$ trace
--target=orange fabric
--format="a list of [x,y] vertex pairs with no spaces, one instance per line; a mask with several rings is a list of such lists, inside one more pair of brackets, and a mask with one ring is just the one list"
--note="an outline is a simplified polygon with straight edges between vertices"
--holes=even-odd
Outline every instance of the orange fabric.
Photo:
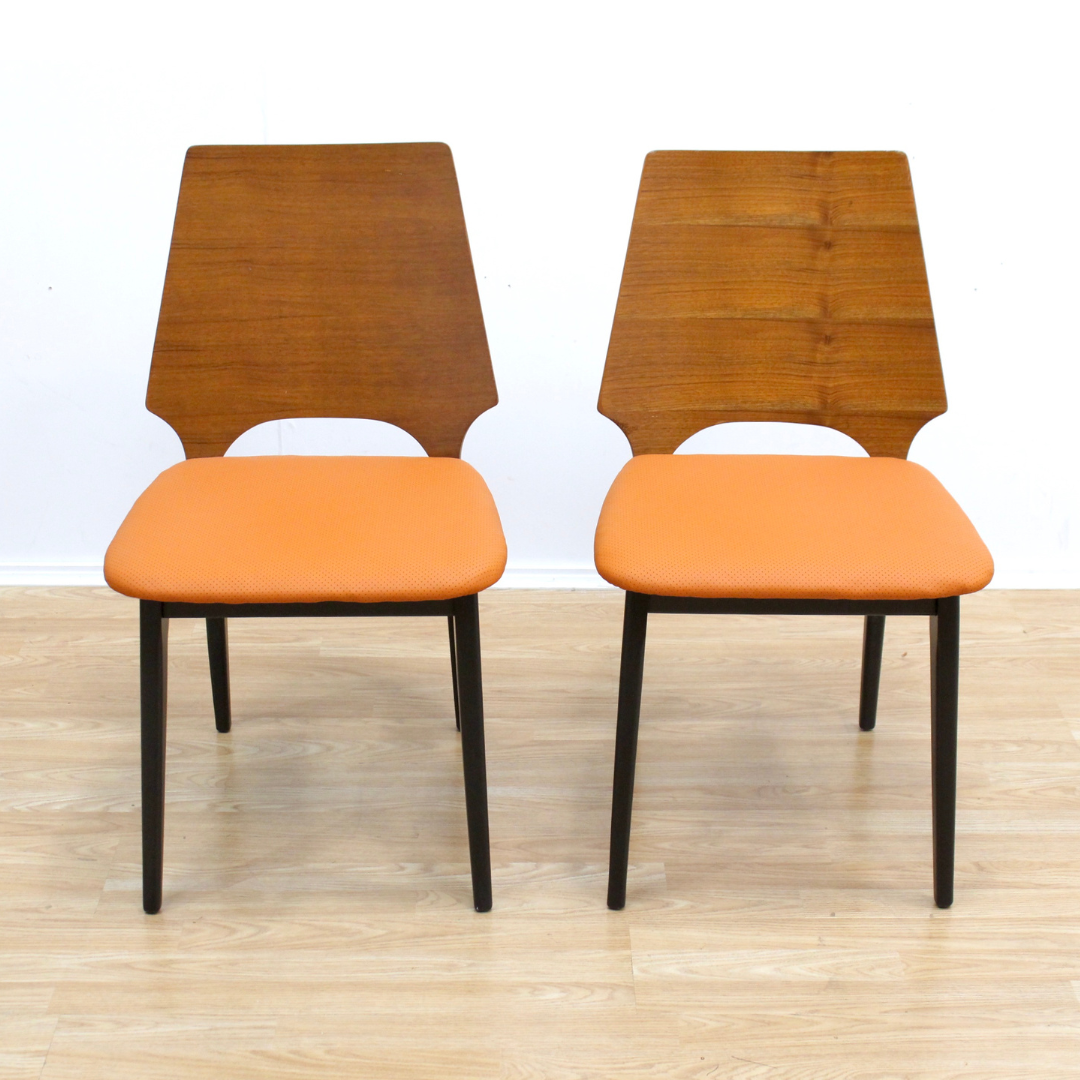
[[616,478],[603,505],[595,537],[595,562],[602,577],[623,589],[651,594],[713,598],[926,599],[975,592],[988,584],[994,574],[991,556],[962,510],[930,472],[903,459],[756,455],[642,455],[631,459]]
[[478,592],[499,580],[505,566],[506,548],[495,504],[481,476],[459,459],[407,457],[280,457],[218,457],[187,460],[163,472],[136,501],[105,555],[105,578],[114,590],[143,599],[204,603],[315,602],[329,600],[364,602],[446,599]]

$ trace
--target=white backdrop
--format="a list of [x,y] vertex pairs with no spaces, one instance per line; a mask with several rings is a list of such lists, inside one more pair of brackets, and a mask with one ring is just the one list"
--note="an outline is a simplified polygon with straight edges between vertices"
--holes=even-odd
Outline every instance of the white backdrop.
[[[104,548],[132,500],[159,471],[183,457],[178,438],[142,405],[183,153],[192,143],[448,141],[454,152],[502,404],[475,422],[463,449],[495,493],[511,550],[508,583],[589,584],[593,527],[604,492],[630,451],[619,429],[596,413],[595,403],[643,155],[651,149],[902,149],[911,161],[950,406],[917,437],[910,456],[933,470],[967,509],[996,557],[1000,587],[1080,587],[1076,299],[1078,292],[1075,9],[1065,4],[819,3],[506,3],[198,3],[35,5],[8,0],[0,36],[0,582],[97,581]],[[347,420],[271,424],[248,434],[235,449],[249,452],[397,452],[413,440],[384,426]],[[688,449],[859,451],[845,436],[813,428],[731,425],[697,435]]]

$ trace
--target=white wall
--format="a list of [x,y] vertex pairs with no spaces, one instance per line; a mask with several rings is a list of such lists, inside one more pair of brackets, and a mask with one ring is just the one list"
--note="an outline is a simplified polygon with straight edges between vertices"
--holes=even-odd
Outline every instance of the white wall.
[[[624,436],[594,409],[642,158],[649,149],[903,149],[911,160],[951,410],[918,435],[910,456],[934,470],[964,505],[996,555],[999,586],[1080,587],[1080,448],[1077,444],[1077,198],[1075,18],[1070,5],[1052,4],[622,2],[297,3],[17,4],[8,0],[0,35],[0,581],[93,580],[112,533],[138,492],[163,468],[183,457],[178,438],[142,404],[183,152],[193,143],[447,141],[454,151],[502,402],[471,429],[463,453],[489,480],[503,516],[514,569],[535,571],[535,581],[588,579],[592,530],[603,493],[629,452]],[[358,422],[275,424],[242,440],[248,450],[392,450],[397,441]],[[755,449],[832,447],[846,438],[816,429],[775,432],[777,443],[735,425],[695,436],[696,446]]]

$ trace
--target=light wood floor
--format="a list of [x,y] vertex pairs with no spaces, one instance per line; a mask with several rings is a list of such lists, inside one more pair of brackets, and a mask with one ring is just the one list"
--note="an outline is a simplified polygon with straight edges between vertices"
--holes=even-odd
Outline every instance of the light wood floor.
[[925,619],[889,619],[878,731],[860,735],[856,725],[859,619],[654,616],[650,621],[628,909],[618,914],[603,906],[621,593],[492,593],[481,599],[496,907],[486,916],[471,911],[462,788],[443,620],[235,621],[232,625],[234,733],[214,733],[202,624],[172,624],[165,902],[159,917],[142,914],[139,893],[137,604],[102,589],[0,589],[0,1078],[552,1078],[1077,1078],[1080,1069],[1080,593],[988,593],[963,601],[957,901],[950,912],[935,911],[931,902],[927,631]]

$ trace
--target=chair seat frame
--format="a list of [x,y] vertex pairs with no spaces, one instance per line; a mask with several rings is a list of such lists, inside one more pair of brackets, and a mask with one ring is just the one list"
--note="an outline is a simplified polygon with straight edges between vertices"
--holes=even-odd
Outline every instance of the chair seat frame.
[[163,873],[168,633],[171,618],[203,618],[206,624],[216,729],[223,733],[231,731],[227,619],[241,617],[318,617],[445,616],[448,622],[455,717],[461,735],[467,821],[474,907],[479,912],[490,911],[492,904],[480,643],[477,594],[452,599],[397,602],[244,603],[238,604],[140,601],[140,637],[143,899],[144,911],[154,915],[162,906]]
[[616,911],[625,907],[634,778],[648,614],[722,614],[863,615],[864,627],[859,726],[865,732],[875,727],[885,621],[887,615],[924,615],[929,617],[931,660],[931,755],[934,900],[938,908],[948,908],[953,903],[957,739],[959,639],[959,596],[922,600],[859,600],[698,598],[627,592],[625,597],[614,770],[608,892],[608,906]]

